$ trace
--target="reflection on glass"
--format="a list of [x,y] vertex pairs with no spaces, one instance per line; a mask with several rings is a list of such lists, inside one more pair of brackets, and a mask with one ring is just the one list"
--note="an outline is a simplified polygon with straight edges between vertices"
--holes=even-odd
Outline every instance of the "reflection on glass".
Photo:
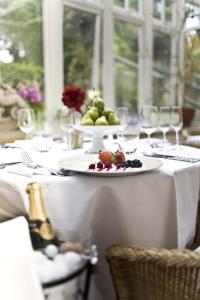
[[114,41],[113,50],[114,54],[115,90],[116,106],[126,106],[131,111],[137,111],[137,96],[138,68],[137,70],[138,62],[138,28],[132,24],[126,22],[115,20],[114,25]]
[[93,89],[91,88],[99,89],[100,81],[100,59],[101,27],[101,23],[100,17],[93,13],[83,11],[69,7],[64,5],[63,35],[64,55],[64,82],[68,85],[75,85],[80,86],[84,90]]

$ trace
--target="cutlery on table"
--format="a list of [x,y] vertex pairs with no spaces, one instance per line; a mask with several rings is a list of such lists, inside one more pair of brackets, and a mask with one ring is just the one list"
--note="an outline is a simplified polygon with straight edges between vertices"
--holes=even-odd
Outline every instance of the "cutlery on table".
[[43,166],[39,164],[34,163],[34,162],[28,153],[29,152],[23,151],[22,154],[23,162],[26,167],[35,169],[40,168],[41,168],[45,169],[49,171],[51,175],[63,176],[67,176],[72,174],[73,172],[69,170],[63,169],[56,169],[45,166]]
[[157,153],[147,153],[143,152],[143,155],[157,158],[161,158],[174,160],[186,162],[195,163],[200,161],[200,157],[199,159],[195,158],[182,157],[173,155],[169,155]]

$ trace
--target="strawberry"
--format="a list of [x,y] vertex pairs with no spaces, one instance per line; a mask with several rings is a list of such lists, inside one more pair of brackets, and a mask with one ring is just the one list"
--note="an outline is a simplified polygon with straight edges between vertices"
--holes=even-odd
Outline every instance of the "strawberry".
[[99,154],[99,159],[103,164],[107,163],[111,163],[113,162],[114,154],[110,151],[100,151]]
[[120,164],[126,161],[124,153],[121,151],[117,150],[114,155],[114,158],[113,163],[116,165]]

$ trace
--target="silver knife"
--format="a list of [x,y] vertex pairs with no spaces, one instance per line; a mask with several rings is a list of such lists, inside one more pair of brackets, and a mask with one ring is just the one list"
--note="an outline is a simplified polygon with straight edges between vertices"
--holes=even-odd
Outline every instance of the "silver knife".
[[174,160],[186,162],[195,163],[200,161],[200,157],[199,159],[197,158],[191,158],[176,156],[172,155],[168,155],[156,153],[143,153],[143,155],[157,158],[161,158]]

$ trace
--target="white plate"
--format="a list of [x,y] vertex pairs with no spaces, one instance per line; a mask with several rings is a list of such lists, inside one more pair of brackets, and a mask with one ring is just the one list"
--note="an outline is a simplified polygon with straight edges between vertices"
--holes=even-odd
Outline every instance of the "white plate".
[[[61,168],[88,175],[103,176],[125,176],[132,175],[153,170],[160,168],[163,164],[164,163],[160,160],[156,158],[146,157],[142,156],[140,157],[136,157],[136,158],[141,160],[142,164],[143,164],[141,168],[128,168],[124,170],[122,169],[116,170],[116,168],[115,167],[109,170],[110,171],[105,170],[105,169],[101,171],[96,170],[89,170],[88,168],[91,163],[96,163],[100,160],[98,160],[98,155],[88,154],[83,155],[85,156],[77,157],[71,157],[63,159],[60,161],[58,163]],[[128,155],[126,158],[129,159]]]

